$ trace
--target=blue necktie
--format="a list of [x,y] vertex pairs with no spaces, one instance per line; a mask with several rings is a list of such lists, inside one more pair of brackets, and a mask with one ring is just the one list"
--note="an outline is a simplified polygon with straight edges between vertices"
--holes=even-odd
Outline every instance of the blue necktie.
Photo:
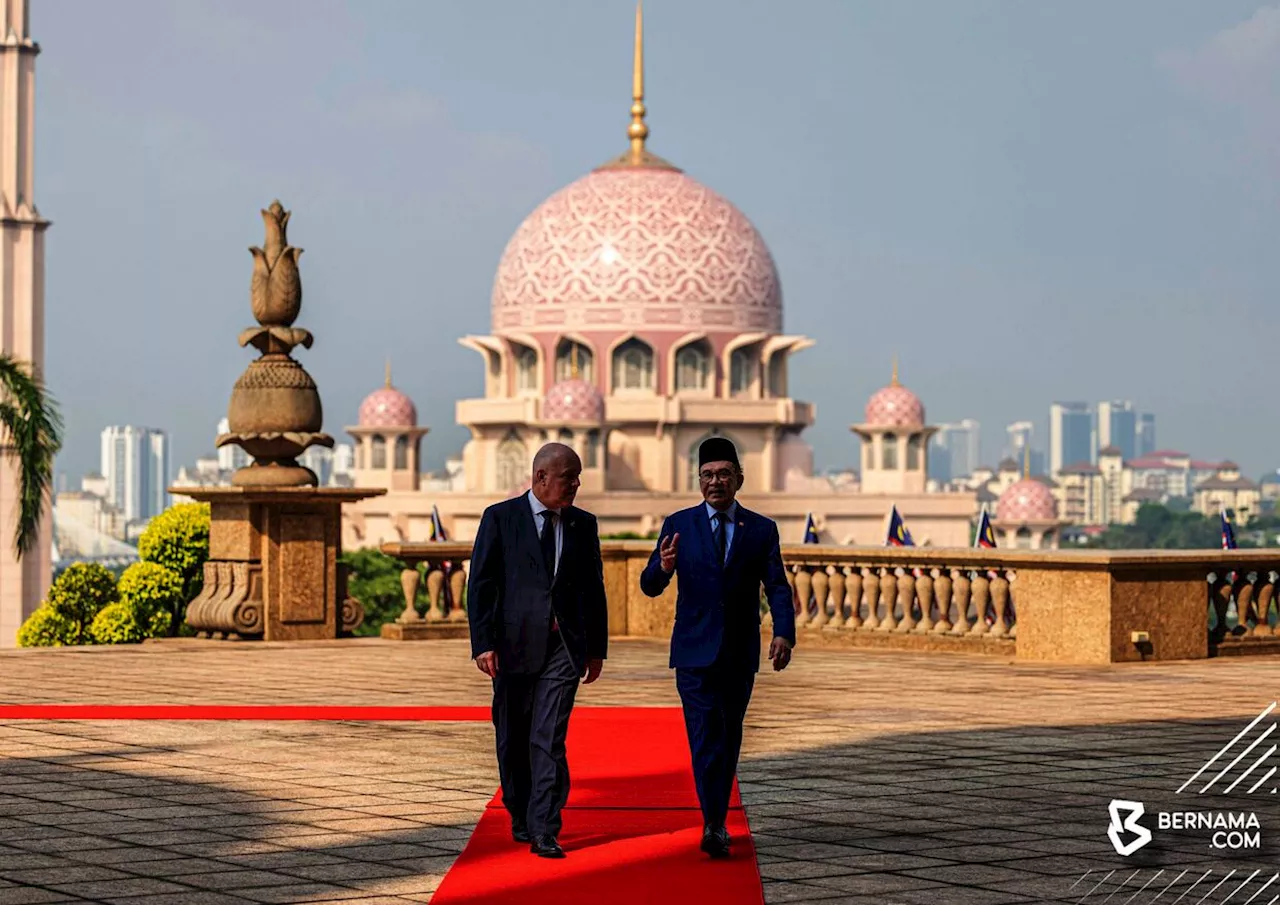
[[713,533],[715,541],[720,566],[723,567],[725,561],[726,547],[726,529],[725,527],[726,515],[720,512],[716,512],[713,518],[715,524]]
[[554,520],[556,513],[551,510],[543,510],[540,514],[543,518],[542,530],[540,534],[540,544],[544,561],[547,571],[548,578],[554,581],[556,569],[556,544]]

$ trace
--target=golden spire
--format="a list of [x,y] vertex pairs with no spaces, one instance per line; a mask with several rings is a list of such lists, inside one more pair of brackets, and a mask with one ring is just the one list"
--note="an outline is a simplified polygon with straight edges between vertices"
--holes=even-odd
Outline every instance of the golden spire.
[[392,387],[391,363],[389,357],[386,361],[385,376],[385,387],[389,389]]
[[1024,467],[1023,478],[1025,480],[1030,478],[1029,457],[1030,453],[1029,442],[1024,447]]
[[578,344],[574,341],[571,346],[571,353],[570,357],[571,369],[571,379],[579,379],[578,352]]
[[643,26],[642,0],[637,0],[635,28],[633,67],[633,103],[631,107],[632,121],[628,129],[628,135],[630,139],[630,157],[633,164],[642,163],[645,143],[649,131],[644,119],[646,112],[644,102]]
[[896,354],[894,354],[892,362],[892,367],[891,386],[895,387],[900,386],[898,368],[898,360]]

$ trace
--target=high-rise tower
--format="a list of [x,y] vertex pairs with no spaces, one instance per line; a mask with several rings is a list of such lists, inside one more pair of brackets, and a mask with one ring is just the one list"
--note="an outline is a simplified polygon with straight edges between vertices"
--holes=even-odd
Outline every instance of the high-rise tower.
[[[0,349],[22,361],[30,362],[38,376],[44,372],[44,233],[50,223],[41,217],[34,202],[34,167],[35,61],[40,49],[29,34],[29,0],[0,0],[0,133]],[[39,543],[19,562],[12,539],[20,503],[17,467],[11,456],[0,454],[0,647],[13,646],[18,627],[37,606],[47,590],[51,576],[52,507],[45,510]]]

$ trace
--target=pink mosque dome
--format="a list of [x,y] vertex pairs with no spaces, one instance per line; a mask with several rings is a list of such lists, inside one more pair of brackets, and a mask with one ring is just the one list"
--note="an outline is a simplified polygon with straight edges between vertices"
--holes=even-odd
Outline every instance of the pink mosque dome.
[[385,385],[369,394],[362,402],[359,408],[358,423],[359,427],[417,427],[416,407],[410,398],[391,384],[390,364],[388,364]]
[[923,404],[917,395],[899,383],[896,361],[890,385],[882,388],[872,395],[866,405],[864,415],[864,424],[874,427],[922,427],[925,423],[925,412]]
[[764,240],[744,214],[724,198],[647,151],[639,151],[639,161],[625,157],[592,172],[552,195],[527,217],[507,244],[498,268],[492,292],[493,332],[559,333],[566,330],[623,332],[782,331],[782,291],[775,264]]
[[1028,477],[1024,477],[1007,488],[1000,496],[997,502],[997,519],[1003,522],[1017,523],[1057,521],[1057,502],[1052,492],[1044,483]]
[[598,389],[587,381],[577,378],[569,378],[556,383],[547,393],[543,400],[541,416],[544,421],[565,422],[598,422],[604,419],[604,401]]

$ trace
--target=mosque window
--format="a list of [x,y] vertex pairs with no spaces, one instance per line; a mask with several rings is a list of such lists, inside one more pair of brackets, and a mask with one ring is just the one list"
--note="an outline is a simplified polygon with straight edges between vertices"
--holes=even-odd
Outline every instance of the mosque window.
[[712,367],[712,359],[708,344],[704,341],[698,341],[685,346],[678,351],[676,357],[676,390],[706,390],[711,387]]
[[386,467],[386,441],[384,437],[380,435],[374,435],[372,438],[372,457],[371,468],[376,469],[381,469]]
[[653,390],[654,355],[651,347],[637,339],[633,338],[625,341],[616,348],[613,354],[613,382],[614,390]]
[[1015,536],[1015,547],[1022,549],[1027,549],[1031,547],[1032,538],[1031,531],[1024,527],[1017,529]]
[[883,457],[883,468],[886,470],[896,470],[898,466],[898,438],[895,434],[889,433],[885,433],[882,439]]
[[922,438],[920,434],[914,434],[910,436],[907,445],[907,470],[918,470],[920,467],[920,463],[922,443]]
[[587,346],[574,340],[564,339],[557,345],[556,362],[556,382],[576,378],[594,383],[594,371],[593,354]]
[[511,430],[499,445],[496,452],[496,491],[505,492],[515,489],[522,482],[528,465],[525,444],[515,432]]
[[515,354],[516,376],[516,388],[517,392],[537,390],[537,354],[535,350],[526,346],[516,346]]
[[786,397],[788,392],[787,384],[786,357],[782,352],[771,356],[769,363],[769,391],[771,396],[781,398]]
[[751,392],[755,369],[755,355],[744,349],[736,349],[731,356],[731,396],[744,396]]
[[396,438],[394,448],[394,467],[398,470],[403,470],[409,468],[408,457],[408,438],[402,435]]
[[587,431],[584,451],[585,455],[584,468],[597,468],[599,464],[600,431],[595,429]]
[[567,429],[560,429],[558,433],[557,442],[567,445],[572,446],[574,441],[574,436],[572,431]]

